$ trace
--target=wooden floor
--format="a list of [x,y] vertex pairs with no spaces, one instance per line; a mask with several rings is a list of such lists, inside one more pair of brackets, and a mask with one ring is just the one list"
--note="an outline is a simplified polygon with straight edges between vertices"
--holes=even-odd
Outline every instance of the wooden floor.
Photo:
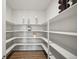
[[10,57],[6,59],[47,59],[45,53],[42,51],[32,51],[34,52],[30,51],[25,52],[27,51],[23,52],[25,51],[18,51],[20,52],[17,51],[15,52],[14,52],[9,56]]

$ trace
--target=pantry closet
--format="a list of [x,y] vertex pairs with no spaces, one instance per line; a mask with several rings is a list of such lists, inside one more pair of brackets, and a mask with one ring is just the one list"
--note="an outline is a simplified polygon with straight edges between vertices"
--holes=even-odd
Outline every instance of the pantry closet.
[[[77,59],[77,5],[76,3],[72,4],[71,4],[71,0],[69,1],[71,5],[68,8],[59,13],[59,8],[58,10],[59,3],[58,5],[58,0],[45,0],[47,1],[37,0],[38,1],[34,0],[35,1],[29,0],[30,1],[26,0],[18,0],[18,3],[16,0],[12,1],[14,0],[5,0],[7,1],[3,3],[6,3],[6,8],[4,8],[6,11],[6,15],[5,19],[7,20],[2,19],[5,21],[3,21],[3,25],[6,25],[2,27],[4,28],[3,32],[4,31],[3,33],[4,37],[3,42],[4,49],[3,50],[3,59]],[[42,7],[43,3],[44,4],[43,8]],[[40,4],[41,6],[38,8],[38,7]],[[45,10],[43,10],[43,9],[45,6]],[[22,6],[19,4],[23,4]],[[28,4],[29,6],[28,8],[27,6]],[[14,7],[13,5],[14,2]],[[38,5],[37,7],[35,6]],[[5,32],[6,29],[6,34]],[[26,6],[24,6],[25,4]],[[37,9],[35,9],[36,7]],[[25,7],[22,7],[23,6]]]

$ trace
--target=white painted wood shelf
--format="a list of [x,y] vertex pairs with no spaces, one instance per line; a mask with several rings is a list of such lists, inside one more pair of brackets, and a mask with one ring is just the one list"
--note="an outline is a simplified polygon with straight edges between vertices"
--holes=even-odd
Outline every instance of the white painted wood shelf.
[[14,25],[15,23],[10,20],[6,20],[6,22]]
[[34,30],[30,31],[24,30],[13,30],[11,31],[5,31],[8,32],[46,32],[48,31],[40,30]]
[[55,31],[49,31],[49,33],[53,33],[58,34],[66,35],[77,36],[77,33],[71,32],[67,32]]
[[16,45],[14,44],[6,50],[6,54],[10,52]]
[[28,43],[30,44],[24,43],[16,43],[14,44],[6,50],[6,54],[10,52],[15,46],[20,45],[42,45],[42,43],[36,43],[38,44],[34,43]]
[[[43,26],[40,24],[31,24],[28,25],[34,26]],[[15,24],[16,25],[26,25],[26,26],[29,24]]]
[[37,38],[42,38],[40,37],[13,37],[11,38],[6,40],[6,43],[10,42],[10,41],[21,38],[32,38],[30,39],[34,38],[36,39]]
[[12,38],[6,40],[6,44],[7,43],[15,39],[16,39],[16,37],[12,37]]
[[[14,25],[27,25],[29,24],[25,24],[19,23],[21,24],[16,24],[16,23],[10,20],[7,20],[5,21]],[[28,25],[35,26],[42,26],[42,24],[30,24]]]
[[[77,59],[77,56],[76,56],[70,52],[58,45],[52,42],[52,43],[49,44],[49,45],[62,55],[67,59]],[[64,53],[63,54],[63,52],[64,52]]]
[[[36,37],[36,38],[40,38],[43,40],[47,43],[48,43],[48,45],[55,49],[56,51],[59,52],[60,54],[63,55],[66,59],[77,59],[77,56],[73,55],[71,52],[68,51],[60,46],[52,42],[52,41],[50,41],[48,42],[48,39],[43,37]],[[60,18],[64,18],[70,16],[70,15],[75,15],[76,11],[74,11],[74,10],[76,7],[73,7],[77,5],[75,4],[62,12],[58,15],[56,17],[52,18],[45,23],[47,25],[47,23],[49,21],[50,23],[55,21],[61,20]],[[70,35],[70,36],[77,36],[77,33],[74,33],[74,32],[61,32],[61,31],[44,31],[44,30],[33,30],[29,32],[47,32],[47,33],[61,34],[61,35]],[[44,49],[48,53],[47,47],[43,44],[42,43],[37,43],[37,44],[36,43],[34,44],[33,43],[31,44],[29,43],[29,44],[26,43],[16,43],[11,46],[11,47],[8,48],[8,49],[6,50],[6,54],[12,50],[16,45],[42,45],[42,46]],[[6,43],[10,42],[10,41],[17,39],[17,38],[35,38],[35,37],[14,37],[7,40],[6,40]],[[27,30],[12,30],[12,31],[6,31],[6,32],[9,32],[9,33],[12,32],[13,33],[13,32],[26,32]],[[27,25],[27,24],[16,24],[11,22],[11,21],[7,21],[15,25]],[[44,24],[37,24],[37,25],[36,24],[30,24],[31,25],[37,26],[40,25],[41,26],[41,25],[44,25]],[[51,56],[50,56],[51,59],[53,59],[54,56],[51,53],[49,53]],[[65,15],[64,17],[63,15]],[[62,16],[63,16],[63,17]],[[64,20],[64,19],[63,19]],[[64,53],[63,53],[64,52]]]

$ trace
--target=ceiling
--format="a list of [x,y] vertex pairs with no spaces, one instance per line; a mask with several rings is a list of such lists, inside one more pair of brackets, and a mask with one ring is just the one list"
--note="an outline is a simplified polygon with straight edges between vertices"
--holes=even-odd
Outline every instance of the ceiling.
[[51,2],[53,0],[7,0],[7,4],[10,5],[11,8],[17,10],[45,10]]

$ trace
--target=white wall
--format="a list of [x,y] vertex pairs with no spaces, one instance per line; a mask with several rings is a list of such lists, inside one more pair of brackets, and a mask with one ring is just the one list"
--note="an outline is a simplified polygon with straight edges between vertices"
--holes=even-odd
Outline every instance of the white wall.
[[46,15],[47,19],[48,20],[54,17],[59,14],[59,12],[58,5],[59,7],[58,1],[60,0],[52,0],[51,3],[51,5],[50,3],[46,11],[46,13],[47,17]]
[[46,21],[46,15],[45,11],[35,11],[31,10],[33,11],[29,10],[13,10],[7,3],[6,8],[6,20],[10,21],[11,22],[18,23],[16,24],[21,24],[22,22],[23,17],[25,19],[25,23],[27,23],[28,17],[30,19],[30,23],[33,24],[35,24],[36,23],[35,18],[36,15],[38,19],[38,24],[41,24]]
[[28,17],[30,19],[30,23],[33,24],[35,23],[35,16],[37,16],[38,20],[39,25],[40,24],[46,21],[46,15],[44,11],[33,11],[21,10],[14,10],[13,13],[13,21],[16,23],[20,23],[21,25],[23,18],[25,19],[25,23],[27,23]]
[[11,21],[12,19],[12,10],[8,4],[6,6],[6,20],[7,20]]
[[[2,37],[2,43],[1,46],[2,44],[1,50],[2,48],[2,55],[0,57],[2,57],[1,59],[4,57],[2,56],[5,56],[6,51],[6,44],[5,46],[6,42],[6,24],[5,26],[6,22],[5,24],[6,18],[6,0],[2,0],[2,5],[1,3],[2,7],[2,20],[1,18],[2,22],[2,25],[1,23],[2,29],[2,34],[1,32],[2,35],[1,39]],[[3,58],[5,59],[7,58],[5,57]],[[0,0],[0,2],[1,2],[1,1]]]

